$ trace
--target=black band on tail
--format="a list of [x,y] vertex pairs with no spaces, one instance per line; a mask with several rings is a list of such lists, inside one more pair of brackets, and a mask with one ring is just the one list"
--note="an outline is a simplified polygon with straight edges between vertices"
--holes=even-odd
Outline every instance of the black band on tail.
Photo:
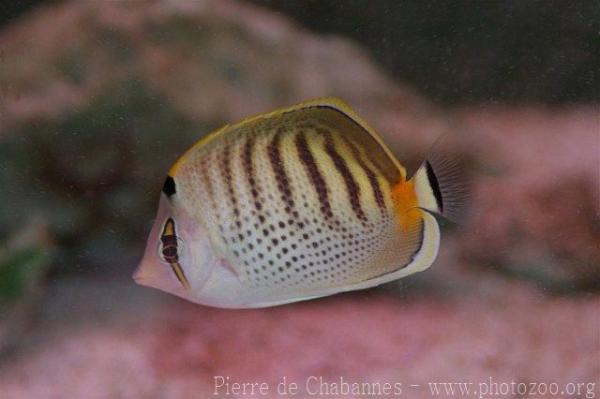
[[436,200],[440,213],[443,213],[443,201],[442,194],[440,190],[439,182],[429,161],[426,161],[425,163],[428,180]]
[[437,206],[434,210],[446,218],[459,223],[464,220],[470,189],[469,177],[467,172],[464,154],[450,136],[447,134],[440,137],[433,146],[423,165],[427,180]]

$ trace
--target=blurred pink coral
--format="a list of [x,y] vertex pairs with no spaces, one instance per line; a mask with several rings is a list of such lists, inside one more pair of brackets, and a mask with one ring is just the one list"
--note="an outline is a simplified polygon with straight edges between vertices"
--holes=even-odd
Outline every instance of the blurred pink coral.
[[554,287],[591,286],[600,283],[600,222],[598,200],[600,150],[599,115],[595,108],[566,110],[522,109],[492,109],[481,112],[465,111],[460,118],[468,129],[477,133],[477,157],[485,168],[496,168],[494,175],[487,171],[487,176],[480,176],[476,181],[474,200],[474,217],[462,242],[465,255],[480,264],[493,264],[522,275],[531,275]]
[[[133,307],[100,319],[90,313],[84,299],[73,316],[87,321],[83,324],[70,322],[46,325],[46,339],[32,342],[20,357],[4,364],[0,378],[0,390],[10,399],[55,397],[124,398],[154,397],[169,398],[205,397],[214,391],[214,376],[230,376],[234,381],[268,382],[272,392],[284,376],[302,387],[309,376],[321,376],[327,381],[334,381],[341,376],[348,381],[401,382],[411,397],[430,397],[427,382],[460,381],[485,382],[491,377],[496,381],[595,382],[600,372],[598,339],[600,298],[548,298],[519,283],[501,283],[506,290],[500,295],[464,291],[459,298],[439,294],[427,297],[419,295],[405,299],[369,292],[359,293],[268,309],[233,311],[208,308],[173,299],[161,304],[151,300],[152,308],[141,312]],[[102,292],[117,301],[125,301],[143,289],[129,288],[113,291],[106,285]],[[409,388],[408,384],[420,384],[422,388]],[[310,396],[301,391],[300,398]]]

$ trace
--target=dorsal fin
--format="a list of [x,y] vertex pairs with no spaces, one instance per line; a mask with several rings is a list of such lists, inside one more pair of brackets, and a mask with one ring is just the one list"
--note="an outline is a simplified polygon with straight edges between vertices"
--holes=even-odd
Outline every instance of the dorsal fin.
[[309,119],[314,119],[325,125],[336,129],[362,145],[389,182],[395,183],[406,178],[406,171],[394,156],[382,139],[369,124],[356,113],[350,106],[340,99],[332,97],[313,100],[302,103],[284,112],[295,113],[302,113],[304,118]]
[[372,158],[388,181],[394,183],[406,179],[406,173],[405,169],[394,156],[378,134],[348,105],[340,99],[333,97],[326,97],[303,102],[290,107],[254,116],[231,125],[227,125],[205,136],[183,154],[170,170],[168,175],[173,176],[189,154],[225,134],[235,134],[244,129],[251,128],[255,131],[261,131],[261,125],[272,125],[278,121],[290,118],[299,123],[307,122],[311,124],[315,122],[336,129],[362,145]]

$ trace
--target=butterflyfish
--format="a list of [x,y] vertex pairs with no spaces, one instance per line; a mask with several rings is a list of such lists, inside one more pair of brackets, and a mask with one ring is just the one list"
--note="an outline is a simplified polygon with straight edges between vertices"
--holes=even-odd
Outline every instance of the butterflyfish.
[[440,230],[436,214],[455,220],[464,204],[464,190],[455,164],[435,149],[411,177],[376,132],[344,102],[336,98],[322,98],[253,117],[232,125],[227,125],[204,137],[183,154],[169,170],[161,192],[158,213],[149,237],[143,259],[134,274],[136,283],[156,288],[204,305],[226,308],[252,308],[278,305],[376,286],[427,269],[436,259],[440,242]]

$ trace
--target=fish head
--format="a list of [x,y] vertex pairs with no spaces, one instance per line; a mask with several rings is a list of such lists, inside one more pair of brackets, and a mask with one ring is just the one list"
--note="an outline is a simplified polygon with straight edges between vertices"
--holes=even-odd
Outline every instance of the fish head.
[[194,302],[198,302],[198,298],[204,285],[217,264],[216,258],[206,230],[199,221],[187,212],[184,207],[173,202],[162,192],[157,216],[149,236],[143,258],[133,275],[136,283],[164,291]]

